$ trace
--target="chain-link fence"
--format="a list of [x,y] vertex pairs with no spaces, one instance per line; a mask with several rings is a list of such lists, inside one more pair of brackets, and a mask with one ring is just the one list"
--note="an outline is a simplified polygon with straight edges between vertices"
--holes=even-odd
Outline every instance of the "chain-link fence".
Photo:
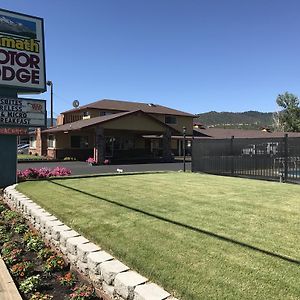
[[284,138],[248,138],[214,139],[196,139],[193,141],[192,160],[192,171],[223,175],[279,180],[289,182],[300,182],[300,138],[291,138],[286,135]]

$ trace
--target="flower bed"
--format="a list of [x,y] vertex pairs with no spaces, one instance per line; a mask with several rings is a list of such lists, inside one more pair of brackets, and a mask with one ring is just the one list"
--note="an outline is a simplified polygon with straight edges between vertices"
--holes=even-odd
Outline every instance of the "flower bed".
[[56,167],[52,169],[48,168],[39,168],[41,169],[33,168],[29,168],[25,170],[22,171],[18,170],[17,173],[18,182],[24,181],[27,179],[38,179],[54,177],[63,176],[67,176],[71,175],[71,170],[63,167]]
[[62,256],[46,246],[40,236],[28,227],[23,217],[16,212],[10,210],[0,199],[0,247],[1,255],[9,270],[23,298],[27,300],[54,300],[71,299],[75,300],[98,299],[92,286],[86,285],[81,282],[76,275],[70,272],[69,264],[67,265]]

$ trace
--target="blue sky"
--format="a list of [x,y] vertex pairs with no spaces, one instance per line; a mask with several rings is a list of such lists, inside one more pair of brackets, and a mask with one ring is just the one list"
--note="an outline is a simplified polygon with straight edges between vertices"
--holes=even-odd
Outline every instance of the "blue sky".
[[[32,0],[1,0],[1,8],[42,17],[45,21],[46,55],[47,80],[53,80],[55,100],[54,108],[55,114],[71,108],[73,100],[77,99],[84,104],[104,98],[157,103],[193,113],[211,111],[243,111],[248,110],[273,111],[277,109],[275,99],[278,94],[287,91],[300,95],[300,20],[299,16],[300,0],[253,0],[249,1],[233,0],[109,0],[59,0],[44,1]],[[49,101],[49,92],[38,96]]]

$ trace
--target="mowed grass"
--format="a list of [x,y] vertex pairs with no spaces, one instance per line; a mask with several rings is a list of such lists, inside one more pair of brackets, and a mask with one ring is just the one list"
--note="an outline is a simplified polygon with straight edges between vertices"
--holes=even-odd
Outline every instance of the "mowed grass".
[[156,174],[109,176],[92,178],[28,182],[19,184],[18,190],[26,194],[61,220],[99,245],[129,266],[165,288],[178,298],[186,300],[201,299],[300,299],[300,252],[300,186],[235,178],[188,173],[164,173]]

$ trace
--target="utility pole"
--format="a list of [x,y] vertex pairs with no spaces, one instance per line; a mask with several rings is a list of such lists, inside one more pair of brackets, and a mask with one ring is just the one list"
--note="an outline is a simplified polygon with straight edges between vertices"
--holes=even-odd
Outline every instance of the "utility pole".
[[183,171],[186,172],[186,128],[187,127],[183,126]]
[[50,86],[50,115],[51,113],[50,127],[53,127],[53,82],[51,81],[47,81],[47,85]]

